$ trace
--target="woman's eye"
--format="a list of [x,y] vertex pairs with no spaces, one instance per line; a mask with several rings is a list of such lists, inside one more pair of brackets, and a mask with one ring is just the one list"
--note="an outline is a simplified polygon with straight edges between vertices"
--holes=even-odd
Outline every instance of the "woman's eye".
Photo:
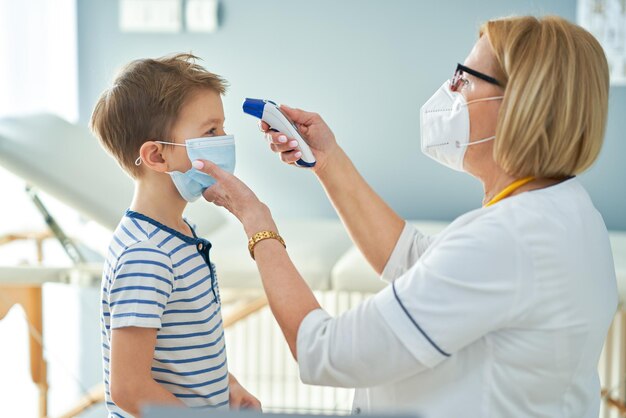
[[207,137],[208,136],[215,136],[217,131],[215,128],[213,128],[206,132]]

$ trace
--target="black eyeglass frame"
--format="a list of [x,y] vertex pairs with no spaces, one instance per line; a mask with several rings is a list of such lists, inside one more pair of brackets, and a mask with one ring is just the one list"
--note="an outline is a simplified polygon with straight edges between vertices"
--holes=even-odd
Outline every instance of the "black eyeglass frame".
[[453,91],[458,91],[457,83],[462,79],[461,77],[462,73],[466,73],[476,77],[489,83],[502,87],[502,83],[501,83],[495,78],[480,72],[458,63],[453,77],[450,86]]

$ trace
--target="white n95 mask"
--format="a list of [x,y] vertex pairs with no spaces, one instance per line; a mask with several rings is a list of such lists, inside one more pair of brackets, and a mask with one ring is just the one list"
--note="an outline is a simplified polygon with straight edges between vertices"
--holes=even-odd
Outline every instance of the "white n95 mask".
[[468,105],[474,103],[482,101],[501,100],[504,96],[477,99],[467,102],[464,96],[459,92],[453,92],[450,87],[450,82],[448,79],[421,108],[420,113],[421,148],[423,153],[444,165],[458,171],[463,171],[463,161],[467,146],[492,140],[496,137],[493,136],[476,141],[470,143],[470,122]]
[[[232,174],[235,168],[235,143],[233,134],[224,136],[195,138],[186,140],[184,144],[161,141],[153,141],[159,143],[186,147],[188,156],[191,162],[198,160],[206,160],[212,162],[222,169]],[[188,202],[192,202],[198,199],[204,191],[216,182],[214,178],[207,174],[192,167],[185,172],[176,171],[168,172],[171,177],[174,184],[181,196]],[[141,156],[134,162],[137,165],[141,164]]]

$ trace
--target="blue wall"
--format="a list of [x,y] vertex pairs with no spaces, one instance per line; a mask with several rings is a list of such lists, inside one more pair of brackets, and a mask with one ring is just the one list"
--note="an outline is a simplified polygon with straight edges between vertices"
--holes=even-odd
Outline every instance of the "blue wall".
[[[419,107],[452,72],[457,62],[462,62],[476,40],[479,24],[490,18],[513,14],[556,14],[573,21],[576,16],[576,0],[512,1],[488,0],[469,2],[462,0],[415,1],[411,0],[378,1],[344,0],[289,1],[285,0],[223,0],[223,17],[220,30],[214,34],[124,34],[118,30],[118,0],[79,0],[78,7],[80,102],[81,123],[87,123],[92,107],[101,91],[107,87],[119,66],[135,58],[158,56],[173,52],[190,51],[202,57],[206,68],[228,79],[232,86],[224,100],[228,131],[236,134],[238,142],[238,175],[251,186],[279,217],[333,217],[334,212],[312,173],[285,166],[268,150],[254,120],[241,113],[241,102],[245,96],[267,98],[320,113],[333,129],[339,141],[369,182],[404,218],[449,220],[481,204],[482,188],[476,179],[444,168],[421,154],[419,143]],[[619,156],[626,156],[624,133],[626,129],[626,88],[613,87],[611,91],[608,129],[604,149],[596,165],[581,178],[611,229],[626,229],[626,164],[619,164]]]

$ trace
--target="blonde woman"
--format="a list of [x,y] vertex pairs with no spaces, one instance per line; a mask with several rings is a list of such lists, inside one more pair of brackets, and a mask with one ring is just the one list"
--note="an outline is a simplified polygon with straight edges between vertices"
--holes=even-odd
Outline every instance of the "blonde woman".
[[[587,31],[558,17],[517,17],[489,21],[482,26],[479,39],[465,61],[420,109],[422,151],[443,164],[476,177],[484,186],[483,206],[458,218],[437,236],[426,236],[401,219],[365,182],[335,140],[333,133],[317,114],[285,107],[319,161],[314,170],[356,245],[389,286],[349,312],[333,319],[322,309],[289,258],[268,208],[239,180],[204,160],[193,164],[219,181],[205,192],[205,198],[230,210],[244,225],[273,312],[298,363],[302,381],[311,384],[357,388],[353,411],[411,411],[427,417],[598,417],[600,390],[596,368],[603,342],[617,304],[616,280],[606,226],[576,176],[592,165],[602,148],[609,90],[607,62],[599,44]],[[292,139],[270,132],[273,148],[287,164],[300,158]],[[416,205],[428,196],[415,196]]]

